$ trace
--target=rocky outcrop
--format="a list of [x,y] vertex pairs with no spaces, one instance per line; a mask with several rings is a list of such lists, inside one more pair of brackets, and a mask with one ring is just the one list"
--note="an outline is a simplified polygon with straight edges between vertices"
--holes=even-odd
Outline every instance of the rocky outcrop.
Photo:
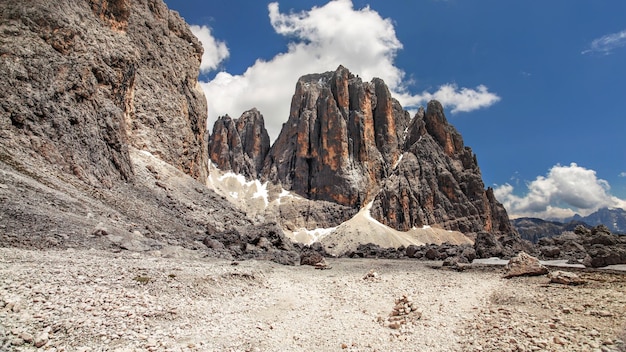
[[273,211],[275,216],[282,220],[281,224],[285,230],[292,231],[303,228],[310,229],[334,227],[350,219],[357,213],[356,209],[331,202],[325,201],[313,201],[305,199],[297,199],[282,199]]
[[626,236],[619,236],[611,233],[607,227],[603,225],[599,225],[591,229],[579,225],[574,232],[565,232],[559,236],[549,238],[545,237],[540,239],[537,245],[542,257],[546,259],[567,259],[574,263],[581,263],[589,267],[603,267],[609,265],[622,264],[626,264]]
[[219,253],[225,251],[236,259],[253,259],[270,260],[285,265],[295,265],[300,263],[300,254],[296,249],[289,239],[287,239],[279,226],[275,223],[268,223],[258,226],[234,227],[226,231],[213,231],[202,241],[206,246]]
[[[367,207],[373,218],[395,230],[404,231],[433,227],[473,235],[482,231],[497,234],[499,238],[506,234],[512,234],[506,238],[521,243],[521,239],[513,231],[505,209],[495,198],[492,189],[485,188],[476,157],[453,126],[448,123],[441,104],[435,101],[430,102],[426,110],[420,109],[413,119],[391,95],[389,89],[380,78],[366,83],[340,65],[336,71],[302,76],[298,81],[292,101],[289,118],[266,156],[260,178],[297,194],[310,201],[326,203],[323,213],[333,215],[321,217],[314,213],[322,209],[298,202],[298,206],[292,208],[281,206],[277,218],[289,230],[300,228],[324,228],[337,226],[359,210]],[[210,144],[211,158],[222,171],[232,170],[251,177],[255,172],[241,166],[243,139],[239,137],[234,120],[224,116],[216,122]]]
[[353,75],[341,65],[335,72],[307,75],[298,80],[292,101],[289,119],[268,154],[263,172],[265,178],[311,200],[324,200],[355,208],[359,208],[374,198],[379,188],[380,180],[387,176],[391,167],[400,157],[404,130],[409,123],[409,116],[391,96],[388,89],[382,80],[376,79],[368,83]]
[[62,0],[51,3],[44,1],[29,1],[27,5],[12,0],[0,3],[0,32],[3,39],[0,43],[0,74],[4,83],[0,89],[0,145],[5,160],[37,159],[76,177],[89,185],[111,187],[116,183],[132,181],[135,174],[129,158],[129,146],[150,152],[197,179],[206,177],[207,152],[205,139],[206,103],[197,79],[202,47],[178,14],[168,10],[163,2],[154,0],[116,1],[91,0],[75,1]]
[[218,118],[213,127],[213,131],[209,138],[208,147],[210,160],[214,163],[222,170],[229,170],[242,175],[250,179],[259,179],[265,158],[269,150],[270,146],[269,136],[265,127],[263,117],[257,109],[252,109],[243,113],[239,119],[232,119],[228,115]]
[[527,217],[510,220],[513,227],[520,235],[524,239],[536,244],[542,237],[552,237],[557,236],[566,231],[573,231],[579,225],[589,228],[591,228],[591,226],[581,221],[573,220],[566,223],[563,223],[555,221],[549,221],[536,218],[528,218]]
[[461,135],[447,121],[440,103],[434,101],[429,103],[426,111],[420,110],[412,120],[390,93],[383,81],[378,78],[366,83],[341,66],[334,72],[304,76],[298,81],[292,101],[290,117],[266,158],[263,176],[308,199],[329,201],[358,209],[373,201],[371,213],[377,221],[401,231],[433,225],[465,233],[488,232],[507,233],[512,231],[505,209],[495,198],[491,189],[485,189],[475,156],[469,148],[464,146]]
[[372,208],[372,216],[388,226],[405,231],[413,227],[421,227],[435,224],[446,229],[459,231],[465,233],[475,233],[481,231],[507,233],[512,231],[505,208],[495,199],[492,188],[485,190],[477,160],[470,148],[464,146],[461,135],[446,120],[441,104],[432,100],[425,111],[419,111],[411,122],[405,141],[404,152],[401,159],[388,178],[383,181],[381,189],[374,201]]

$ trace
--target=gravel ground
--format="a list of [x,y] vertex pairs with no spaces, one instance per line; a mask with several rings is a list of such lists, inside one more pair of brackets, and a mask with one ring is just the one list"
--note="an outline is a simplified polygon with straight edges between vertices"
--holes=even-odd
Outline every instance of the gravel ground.
[[328,260],[331,270],[317,270],[307,266],[289,267],[267,262],[250,261],[234,263],[225,260],[166,258],[127,252],[116,253],[94,250],[34,251],[0,247],[0,350],[15,351],[178,351],[497,351],[513,350],[617,351],[621,348],[626,314],[626,275],[592,272],[581,273],[589,284],[573,287],[547,284],[547,277],[502,280],[500,269],[479,267],[460,272],[431,268],[432,263],[410,261],[338,259]]

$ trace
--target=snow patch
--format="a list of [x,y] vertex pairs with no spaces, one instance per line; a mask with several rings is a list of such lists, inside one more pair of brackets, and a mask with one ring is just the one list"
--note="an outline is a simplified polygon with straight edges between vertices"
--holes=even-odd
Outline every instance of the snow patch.
[[[267,182],[262,183],[258,180],[246,181],[245,176],[229,171],[221,174],[219,177],[215,177],[212,173],[209,176],[209,180],[208,184],[214,189],[222,188],[228,195],[234,199],[257,199],[262,198],[266,208],[269,204],[269,194],[267,188]],[[227,184],[232,181],[236,182],[236,187]],[[222,172],[215,166],[216,173],[219,175]]]
[[297,199],[299,198],[302,199],[302,197],[298,196],[287,190],[283,189],[282,190],[280,194],[279,193],[277,200],[276,198],[277,205],[280,205],[281,203],[281,199],[287,197]]
[[332,227],[330,228],[318,228],[311,230],[305,228],[301,228],[293,232],[295,236],[301,235],[302,234],[306,234],[309,242],[304,244],[310,245],[314,243],[319,241],[325,237],[333,233],[338,227]]
[[256,191],[253,195],[252,198],[262,198],[264,201],[266,208],[269,203],[269,197],[267,188],[268,182],[263,183],[262,185],[259,180],[254,180],[253,182],[254,182],[256,187]]

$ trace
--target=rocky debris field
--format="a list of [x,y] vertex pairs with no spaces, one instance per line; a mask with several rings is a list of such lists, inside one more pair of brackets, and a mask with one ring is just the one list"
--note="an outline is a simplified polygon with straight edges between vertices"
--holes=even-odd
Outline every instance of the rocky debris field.
[[428,262],[364,259],[328,259],[330,270],[316,270],[311,266],[285,266],[265,261],[234,262],[218,259],[164,258],[126,251],[115,253],[97,250],[58,250],[36,251],[0,247],[0,351],[220,351],[407,351],[623,351],[626,331],[626,274],[584,270],[576,273],[586,282],[576,286],[550,284],[547,276],[502,279],[502,268],[473,265],[462,272],[441,268],[441,262]]
[[477,312],[479,319],[473,322],[466,322],[464,329],[458,332],[467,335],[461,342],[466,351],[626,351],[626,278],[624,274],[614,274],[596,271],[588,272],[584,271],[578,273],[584,284],[575,285],[549,284],[545,276],[526,277],[510,279],[497,290],[488,294],[488,303]]

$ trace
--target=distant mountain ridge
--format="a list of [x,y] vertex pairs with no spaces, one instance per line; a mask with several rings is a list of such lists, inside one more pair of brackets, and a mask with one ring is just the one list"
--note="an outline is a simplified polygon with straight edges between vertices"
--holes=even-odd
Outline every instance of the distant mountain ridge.
[[561,235],[564,231],[573,231],[577,226],[581,225],[588,228],[592,227],[581,221],[572,220],[572,221],[565,223],[554,221],[545,220],[537,218],[528,218],[524,217],[511,220],[511,224],[517,231],[520,234],[521,238],[536,244],[541,238],[548,237],[553,237]]
[[589,228],[599,225],[604,225],[613,233],[622,235],[626,234],[626,211],[619,208],[611,209],[607,208],[603,208],[587,216],[581,216],[577,214],[571,218],[567,218],[562,221],[552,220],[547,220],[536,218],[524,217],[511,220],[511,224],[519,233],[522,239],[537,243],[540,238],[547,237],[554,237],[559,235],[565,231],[573,231],[579,225]]
[[581,221],[593,226],[600,225],[606,225],[613,233],[626,234],[626,210],[619,208],[602,208],[593,213],[584,217],[577,214],[570,218],[564,221]]

